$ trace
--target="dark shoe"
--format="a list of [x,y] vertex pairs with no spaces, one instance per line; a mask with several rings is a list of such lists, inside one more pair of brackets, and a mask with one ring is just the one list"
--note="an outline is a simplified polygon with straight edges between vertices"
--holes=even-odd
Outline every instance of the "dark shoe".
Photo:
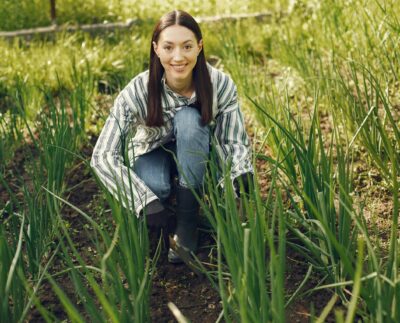
[[198,241],[198,234],[197,227],[199,208],[199,204],[195,196],[190,189],[184,188],[178,186],[176,194],[177,203],[176,212],[176,230],[173,238],[176,244],[175,250],[170,247],[168,254],[168,260],[172,263],[180,263],[183,261],[178,254],[177,249],[190,255],[191,252],[196,252]]

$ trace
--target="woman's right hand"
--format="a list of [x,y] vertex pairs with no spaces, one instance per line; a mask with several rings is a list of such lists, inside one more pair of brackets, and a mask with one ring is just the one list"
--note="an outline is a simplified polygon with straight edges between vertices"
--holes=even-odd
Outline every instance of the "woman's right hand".
[[159,200],[155,200],[150,203],[146,206],[144,211],[141,213],[146,216],[147,225],[150,231],[157,231],[161,229],[166,233],[170,233],[174,231],[173,230],[175,220],[174,214],[171,210],[167,209],[163,206]]

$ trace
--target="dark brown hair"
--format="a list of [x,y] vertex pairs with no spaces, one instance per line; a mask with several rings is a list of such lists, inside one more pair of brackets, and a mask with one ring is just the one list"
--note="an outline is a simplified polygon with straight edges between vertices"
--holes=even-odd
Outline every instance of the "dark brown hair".
[[[161,90],[162,92],[161,80],[163,75],[164,69],[160,61],[153,48],[153,42],[157,43],[161,32],[169,26],[178,25],[185,27],[191,30],[195,36],[198,43],[202,38],[200,27],[191,15],[184,11],[179,10],[175,10],[164,15],[157,24],[154,29],[150,47],[150,61],[149,72],[148,91],[147,114],[146,125],[152,127],[163,126],[161,98]],[[200,111],[203,125],[208,124],[212,119],[212,100],[213,96],[210,76],[207,67],[203,45],[203,48],[198,55],[196,64],[193,70],[193,76],[195,87],[197,103],[200,107]]]

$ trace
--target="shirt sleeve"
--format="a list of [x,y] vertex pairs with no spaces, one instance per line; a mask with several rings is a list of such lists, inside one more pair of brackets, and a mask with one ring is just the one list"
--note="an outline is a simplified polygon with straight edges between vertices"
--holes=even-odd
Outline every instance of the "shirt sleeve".
[[245,129],[244,120],[240,108],[237,95],[237,88],[231,78],[226,75],[218,84],[217,90],[218,108],[218,113],[216,117],[216,122],[214,136],[217,143],[217,151],[220,158],[226,164],[231,163],[231,178],[232,180],[241,175],[249,172],[253,173],[250,142]]
[[100,180],[111,193],[127,208],[134,208],[138,216],[144,206],[158,198],[134,172],[133,169],[127,167],[123,161],[123,150],[125,139],[131,126],[137,123],[138,116],[134,113],[134,109],[127,104],[121,93],[116,99],[109,115],[99,137],[94,149],[91,161],[91,166]]

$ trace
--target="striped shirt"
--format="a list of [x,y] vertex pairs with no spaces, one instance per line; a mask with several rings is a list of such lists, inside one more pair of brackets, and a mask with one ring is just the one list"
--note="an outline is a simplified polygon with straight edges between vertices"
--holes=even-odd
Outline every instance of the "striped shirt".
[[[119,93],[99,137],[94,149],[91,161],[91,165],[104,186],[117,198],[123,196],[122,202],[126,207],[135,208],[137,214],[149,203],[158,198],[133,171],[132,167],[136,158],[159,147],[172,140],[173,136],[172,120],[176,112],[182,108],[197,101],[195,93],[189,98],[180,95],[172,91],[165,82],[165,75],[162,79],[162,86],[161,101],[163,111],[164,127],[147,127],[145,123],[147,112],[147,86],[149,73],[148,70],[141,73],[131,80],[127,86]],[[213,120],[211,126],[211,132],[216,145],[217,152],[223,163],[231,162],[231,180],[247,172],[253,172],[249,139],[246,133],[242,114],[239,105],[236,86],[228,75],[207,64],[211,79],[213,91]]]

